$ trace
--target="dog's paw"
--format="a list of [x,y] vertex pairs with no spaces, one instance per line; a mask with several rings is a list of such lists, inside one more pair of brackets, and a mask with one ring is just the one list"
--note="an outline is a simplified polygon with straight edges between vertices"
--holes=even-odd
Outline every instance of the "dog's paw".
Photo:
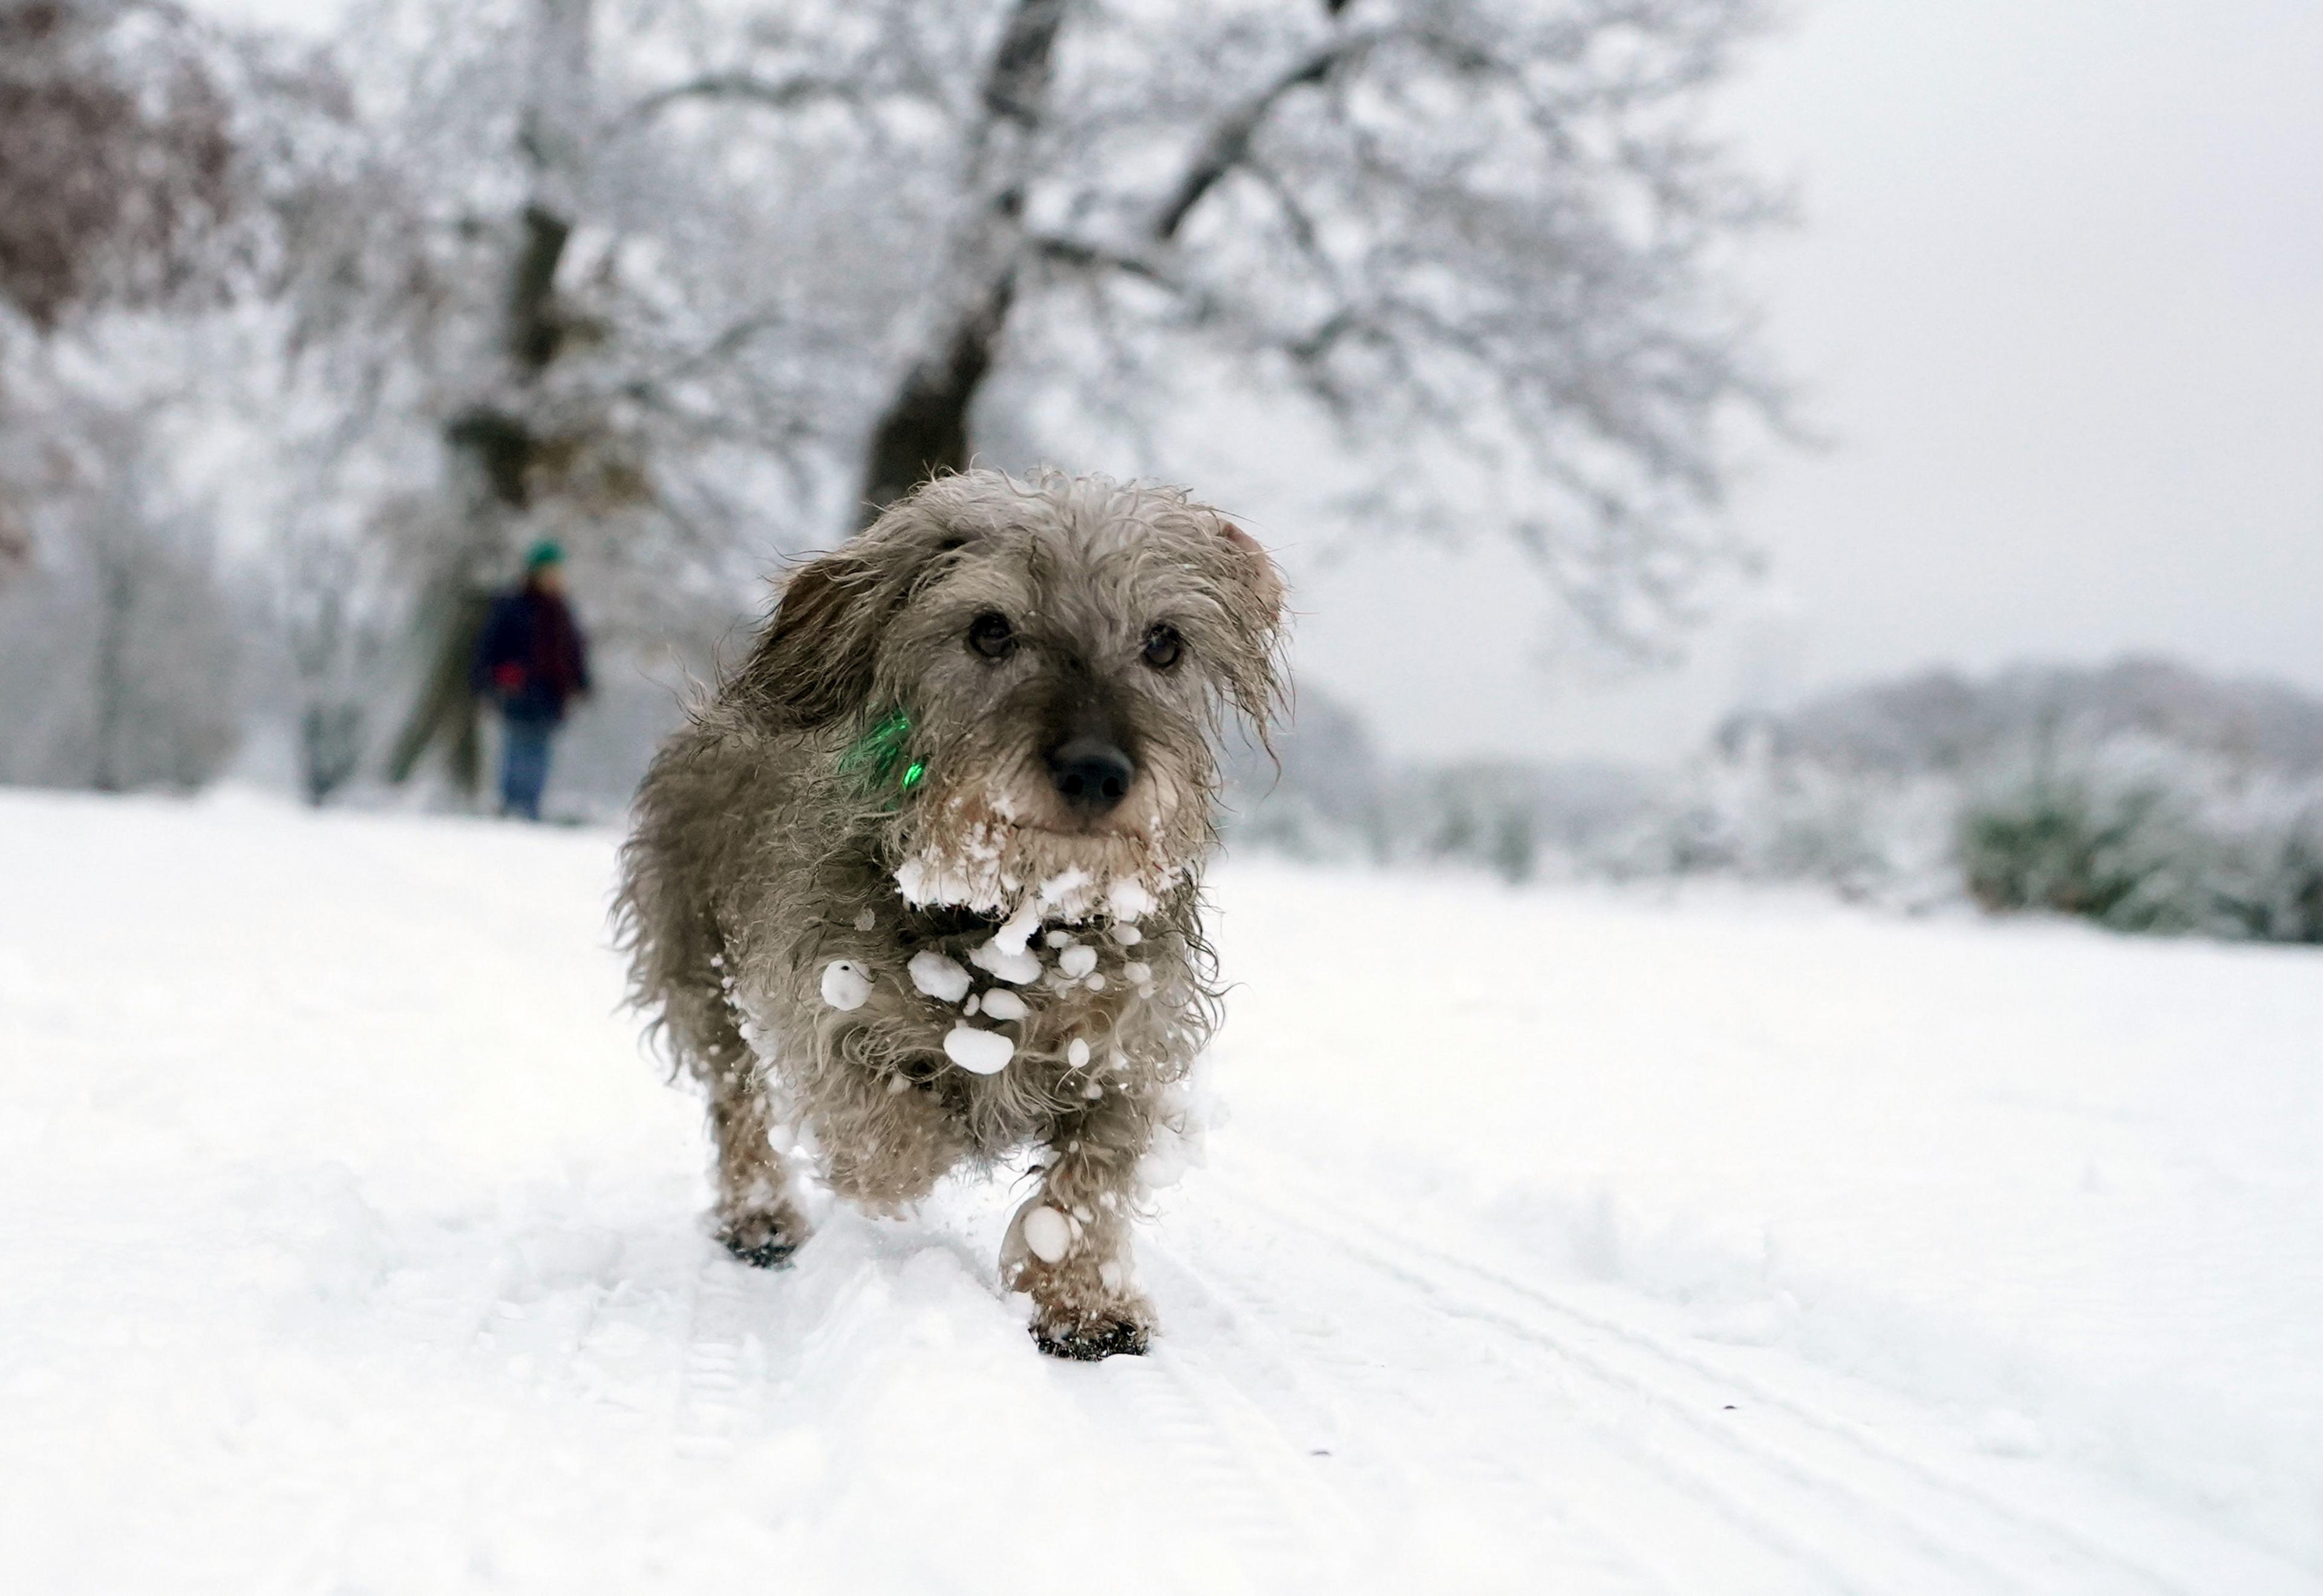
[[755,1242],[746,1242],[738,1236],[727,1235],[721,1238],[722,1243],[736,1259],[755,1268],[773,1268],[787,1266],[797,1250],[796,1243],[771,1238]]
[[1028,1329],[1039,1350],[1049,1355],[1076,1361],[1094,1362],[1116,1355],[1142,1355],[1148,1350],[1149,1332],[1146,1324],[1131,1319],[1110,1319],[1051,1327],[1036,1321]]
[[754,1213],[721,1217],[715,1231],[716,1238],[736,1260],[756,1268],[775,1268],[786,1266],[806,1237],[804,1226],[787,1215]]

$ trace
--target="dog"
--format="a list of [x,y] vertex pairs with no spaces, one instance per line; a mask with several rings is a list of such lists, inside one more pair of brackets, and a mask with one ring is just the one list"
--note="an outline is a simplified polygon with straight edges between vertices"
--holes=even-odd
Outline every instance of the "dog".
[[636,1005],[648,1012],[672,1063],[704,1087],[715,1157],[715,1234],[739,1260],[781,1264],[808,1238],[792,1138],[808,1144],[831,1192],[872,1214],[895,1215],[950,1171],[1033,1149],[1037,1188],[1013,1215],[1000,1255],[1002,1282],[1032,1298],[1031,1335],[1044,1353],[1084,1361],[1145,1351],[1154,1319],[1132,1263],[1129,1225],[1143,1208],[1140,1160],[1181,1111],[1176,1088],[1216,1028],[1221,994],[1200,916],[1201,871],[1215,845],[1220,739],[1239,721],[1262,743],[1283,693],[1284,583],[1259,542],[1181,490],[1047,472],[1027,480],[977,469],[926,482],[840,547],[795,569],[746,656],[654,759],[637,796],[616,911]]

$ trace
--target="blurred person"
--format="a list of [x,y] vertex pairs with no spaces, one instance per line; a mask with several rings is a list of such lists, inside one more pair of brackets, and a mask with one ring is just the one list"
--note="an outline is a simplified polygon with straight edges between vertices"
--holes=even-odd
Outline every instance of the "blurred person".
[[562,548],[544,539],[529,550],[519,586],[494,600],[476,644],[472,676],[476,691],[496,704],[502,719],[501,814],[538,821],[540,800],[549,774],[553,738],[573,699],[590,692],[585,638],[564,595]]

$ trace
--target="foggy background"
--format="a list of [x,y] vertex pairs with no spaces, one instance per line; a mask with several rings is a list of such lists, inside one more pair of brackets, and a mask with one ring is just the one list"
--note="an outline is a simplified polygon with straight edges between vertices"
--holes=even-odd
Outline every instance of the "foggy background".
[[[1185,246],[1250,303],[1204,310],[1209,343],[1180,358],[1165,317],[1101,353],[1102,320],[1028,334],[1020,306],[968,427],[977,460],[1176,476],[1245,519],[1292,577],[1300,705],[1281,775],[1245,769],[1235,822],[1244,839],[1332,856],[1464,862],[1510,876],[1741,872],[1925,904],[1954,896],[2073,909],[2142,928],[2307,935],[2323,743],[2322,207],[2311,153],[2323,144],[2323,15],[2305,5],[1803,5],[1775,12],[1708,1],[1643,6],[1643,38],[1715,42],[1692,78],[1646,101],[1716,147],[1712,178],[1786,215],[1711,225],[1700,252],[1599,330],[1626,335],[1666,313],[1722,371],[1657,441],[1596,440],[1573,456],[1621,478],[1626,540],[1574,589],[1550,578],[1593,534],[1545,471],[1464,451],[1558,427],[1555,406],[1431,416],[1390,362],[1354,376],[1339,420],[1247,376],[1235,339],[1305,293],[1250,236]],[[302,268],[297,228],[326,191],[399,247],[367,197],[390,190],[443,231],[421,298],[452,339],[493,299],[491,253],[550,161],[510,133],[546,68],[527,5],[377,7],[210,0],[186,15],[106,4],[43,7],[102,34],[118,82],[203,61],[254,179],[216,267],[5,326],[20,483],[60,447],[32,413],[110,469],[76,479],[79,521],[24,515],[0,657],[13,693],[0,776],[42,785],[197,786],[224,779],[313,792],[317,725],[335,750],[327,803],[464,804],[440,745],[401,747],[445,610],[445,423],[463,354],[398,374],[418,337],[357,267]],[[812,194],[788,104],[755,121],[706,100],[702,118],[670,120],[698,190],[593,153],[574,169],[687,271],[689,306],[625,302],[676,349],[687,314],[794,271],[822,339],[731,376],[718,431],[592,432],[572,492],[617,519],[623,474],[684,452],[702,486],[669,547],[620,536],[575,560],[574,600],[603,646],[607,686],[566,737],[555,792],[569,815],[612,816],[678,695],[739,634],[758,573],[843,534],[861,491],[853,453],[910,349],[882,282],[815,279],[817,254],[943,215],[951,170],[906,116],[859,157],[895,162],[892,215]],[[710,60],[841,60],[876,96],[888,71],[971,82],[1011,7],[760,10],[733,4],[598,7],[589,92],[647,104]],[[1065,96],[1090,60],[1153,96],[1095,180],[1144,193],[1161,152],[1204,136],[1277,59],[1402,18],[1407,7],[1357,2],[1297,8],[1063,7]],[[163,714],[169,751],[124,774],[89,751],[120,737],[64,659],[100,628],[70,609],[69,548],[126,515],[165,531],[128,568],[203,570],[207,608],[174,594],[133,627],[151,674],[192,689]],[[406,550],[367,617],[304,668],[286,593],[348,592],[378,546]],[[1282,181],[1322,206],[1325,250],[1377,219],[1317,146],[1284,147]],[[620,254],[584,223],[552,293],[581,300]],[[1419,184],[1396,192],[1463,268],[1466,220]],[[344,500],[369,519],[301,543],[298,506]],[[525,536],[513,520],[459,557],[475,583]],[[1616,8],[1577,4],[1523,14],[1620,32]],[[168,396],[122,397],[170,362],[190,376]],[[1662,557],[1685,569],[1668,602],[1644,601]],[[1562,269],[1542,252],[1535,301],[1554,303]],[[368,382],[364,413],[319,420]],[[307,421],[339,441],[284,446]],[[849,29],[906,29],[868,50]]]
[[[2323,10],[2291,0],[2215,5],[1975,1],[1933,7],[1828,0],[1796,5],[1722,96],[1721,120],[1799,195],[1802,226],[1763,242],[1749,270],[1827,451],[1766,455],[1736,491],[1736,519],[1768,557],[1767,579],[1695,642],[1692,667],[1610,684],[1585,671],[1545,677],[1518,646],[1542,632],[1519,561],[1481,561],[1453,573],[1428,555],[1375,556],[1302,582],[1301,665],[1362,696],[1386,738],[1414,753],[1481,753],[1510,747],[1651,759],[1680,755],[1738,701],[1788,702],[1805,692],[1947,663],[1980,672],[2027,658],[2089,663],[2148,651],[2323,690],[2323,187],[2313,179],[2323,133]],[[1393,625],[1403,647],[1364,642],[1379,624]],[[1466,695],[1430,692],[1438,679],[1465,683]]]
[[[1948,663],[1982,671],[2029,657],[2092,663],[2142,650],[2323,689],[2323,184],[2314,179],[2323,137],[2323,11],[2297,0],[2232,0],[2217,5],[1966,0],[1935,8],[1861,0],[1799,0],[1712,99],[1712,115],[1798,198],[1799,227],[1761,240],[1746,269],[1824,449],[1764,453],[1735,491],[1735,519],[1766,555],[1766,574],[1693,641],[1688,664],[1640,675],[1556,662],[1555,625],[1520,558],[1374,546],[1334,560],[1312,529],[1257,516],[1299,580],[1298,665],[1307,677],[1364,704],[1383,743],[1413,757],[1533,752],[1662,761],[1685,756],[1737,702],[1783,703],[1806,691]],[[321,34],[345,1],[205,0],[215,13]]]

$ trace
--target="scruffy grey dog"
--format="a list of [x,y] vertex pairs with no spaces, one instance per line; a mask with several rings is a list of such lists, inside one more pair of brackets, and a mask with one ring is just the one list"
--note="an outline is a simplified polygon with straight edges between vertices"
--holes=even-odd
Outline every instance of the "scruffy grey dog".
[[619,906],[637,1004],[652,1009],[674,1060],[706,1087],[717,1166],[716,1226],[728,1249],[755,1265],[779,1263],[807,1238],[785,1143],[802,1132],[832,1191],[877,1214],[915,1202],[947,1171],[1038,1145],[1039,1187],[1014,1215],[1000,1260],[1004,1280],[1033,1300],[1033,1336],[1045,1352],[1084,1360],[1143,1350],[1152,1316],[1132,1269],[1127,1226],[1140,1198],[1139,1161],[1172,1113],[1173,1093],[1217,1023],[1214,963],[1199,928],[1199,871],[1215,839],[1216,740],[1236,714],[1261,733],[1277,699],[1283,588],[1257,542],[1181,491],[1050,474],[1030,482],[976,470],[929,482],[846,545],[794,572],[748,657],[656,759],[638,793]]

